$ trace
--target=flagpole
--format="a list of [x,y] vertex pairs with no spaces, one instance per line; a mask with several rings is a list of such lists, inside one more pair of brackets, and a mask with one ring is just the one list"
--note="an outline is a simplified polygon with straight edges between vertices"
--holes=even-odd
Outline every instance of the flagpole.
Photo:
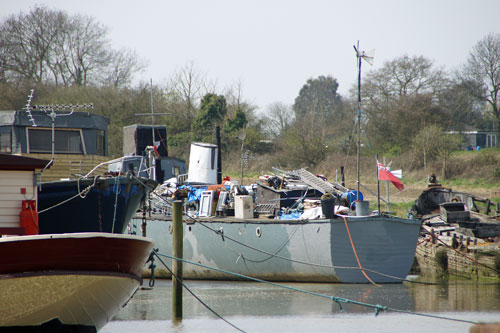
[[378,154],[376,154],[376,158],[377,172],[377,193],[378,209],[378,213],[380,216],[380,188],[379,171],[378,158]]
[[[390,212],[390,194],[389,181],[387,180],[385,181],[386,185],[386,203],[387,211]],[[383,160],[383,165],[386,166],[386,160],[384,155]]]

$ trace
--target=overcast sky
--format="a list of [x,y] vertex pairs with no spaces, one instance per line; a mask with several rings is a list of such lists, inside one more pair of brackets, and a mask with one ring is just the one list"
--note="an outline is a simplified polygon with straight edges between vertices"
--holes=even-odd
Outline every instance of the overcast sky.
[[127,47],[135,50],[148,66],[137,78],[148,81],[151,77],[155,83],[165,83],[177,69],[191,62],[211,80],[216,80],[221,94],[226,87],[241,81],[244,99],[262,110],[272,102],[292,103],[307,79],[329,74],[339,81],[339,93],[346,95],[356,80],[356,61],[353,46],[359,39],[361,51],[375,49],[375,61],[372,67],[365,65],[362,72],[380,68],[383,63],[403,55],[423,55],[448,70],[456,69],[465,62],[472,47],[488,33],[500,33],[500,0],[464,0],[448,1],[432,0],[342,1],[288,0],[284,1],[190,0],[136,1],[130,0],[47,0],[43,1],[21,0],[0,0],[0,17],[29,11],[37,4],[44,4],[50,8],[63,10],[71,14],[77,13],[90,15],[110,29],[109,36],[115,48]]

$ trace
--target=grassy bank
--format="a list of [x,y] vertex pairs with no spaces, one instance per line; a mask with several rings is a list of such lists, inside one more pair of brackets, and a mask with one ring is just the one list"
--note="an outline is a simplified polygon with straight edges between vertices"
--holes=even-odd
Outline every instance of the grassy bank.
[[[443,163],[439,160],[431,161],[425,170],[419,162],[406,156],[399,156],[385,159],[392,162],[391,166],[394,170],[403,169],[403,182],[406,188],[400,192],[392,184],[380,183],[380,196],[385,199],[389,196],[390,206],[388,210],[398,216],[406,217],[408,210],[420,194],[427,186],[427,179],[429,175],[434,174],[438,177],[438,181],[444,186],[490,199],[494,201],[500,201],[500,148],[490,148],[477,151],[458,151],[451,155],[447,163],[447,177],[443,179]],[[314,168],[308,167],[309,171],[326,176],[329,181],[340,181],[340,167],[344,165],[346,187],[353,189],[357,188],[357,173],[356,156],[349,156],[338,154],[327,155],[323,162]],[[261,174],[272,174],[272,167],[289,170],[308,166],[296,166],[288,165],[286,159],[280,159],[274,156],[259,156],[249,160],[244,169],[244,184],[254,183]],[[377,209],[377,183],[375,158],[371,156],[362,156],[360,163],[360,181],[363,186],[361,190],[365,198],[371,202],[370,208]],[[225,156],[223,163],[223,175],[239,180],[241,176],[240,154],[236,153],[231,156]],[[387,211],[386,204],[382,201],[380,210]]]

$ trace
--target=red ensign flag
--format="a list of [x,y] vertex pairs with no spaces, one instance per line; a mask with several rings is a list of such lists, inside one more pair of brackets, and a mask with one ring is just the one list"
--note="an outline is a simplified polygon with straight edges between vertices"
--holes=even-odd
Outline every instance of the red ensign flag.
[[403,191],[404,187],[403,183],[393,174],[381,163],[377,161],[378,171],[378,179],[381,180],[391,181],[398,190]]

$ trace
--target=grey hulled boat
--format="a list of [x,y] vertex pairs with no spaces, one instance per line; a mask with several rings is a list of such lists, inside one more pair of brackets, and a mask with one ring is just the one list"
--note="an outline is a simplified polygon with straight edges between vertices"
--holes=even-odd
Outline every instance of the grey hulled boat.
[[[201,191],[202,196],[195,207],[186,204],[185,210],[191,217],[184,217],[184,259],[222,270],[267,280],[280,281],[363,283],[398,283],[405,279],[413,263],[420,226],[420,220],[405,219],[369,211],[356,215],[346,202],[346,196],[341,197],[343,187],[326,182],[302,169],[298,174],[301,179],[305,179],[309,184],[292,180],[290,174],[286,175],[290,181],[287,185],[277,184],[278,190],[261,182],[253,185],[254,193],[250,195],[236,195],[242,188],[237,186],[227,187],[219,185],[215,186],[216,190]],[[172,254],[172,219],[164,208],[169,205],[160,200],[151,216],[132,218],[132,230],[136,230],[141,225],[147,224],[147,235],[153,238],[160,253]],[[241,279],[236,276],[203,267],[184,263],[184,279]],[[329,189],[338,194],[336,207],[331,206],[331,218],[325,218],[317,193]],[[291,207],[284,207],[289,203],[310,206],[294,219],[293,214],[283,214],[279,220],[277,212],[292,212]],[[292,199],[300,192],[299,200]],[[247,202],[240,206],[240,199]],[[194,186],[190,191],[197,191]]]

